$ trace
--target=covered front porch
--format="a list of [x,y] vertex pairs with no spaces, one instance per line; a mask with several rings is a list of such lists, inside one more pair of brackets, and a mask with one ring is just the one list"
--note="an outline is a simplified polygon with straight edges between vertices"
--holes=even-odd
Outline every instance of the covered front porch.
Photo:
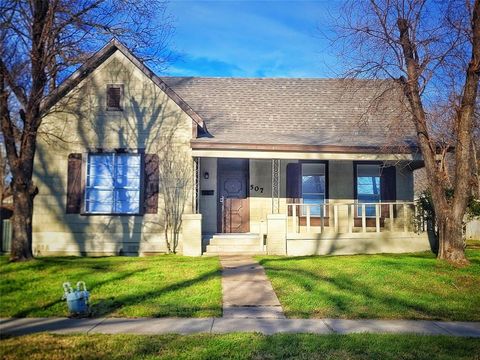
[[262,253],[282,255],[339,254],[420,251],[430,249],[425,223],[421,214],[417,214],[413,198],[413,169],[423,166],[421,160],[410,154],[326,153],[314,152],[249,151],[204,149],[192,151],[195,157],[195,196],[196,212],[201,215],[202,253],[210,254],[225,253]]

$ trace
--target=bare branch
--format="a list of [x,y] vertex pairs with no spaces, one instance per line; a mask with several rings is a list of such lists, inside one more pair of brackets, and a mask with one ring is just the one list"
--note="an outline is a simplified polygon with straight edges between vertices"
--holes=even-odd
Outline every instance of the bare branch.
[[[362,0],[348,2],[339,21],[339,40],[342,44],[341,53],[349,76],[378,79],[393,78],[401,85],[405,97],[404,110],[410,114],[417,134],[417,144],[421,150],[436,212],[439,219],[440,247],[439,257],[455,262],[464,262],[462,231],[462,220],[471,191],[471,176],[464,175],[472,173],[472,144],[474,140],[475,113],[478,109],[478,89],[480,66],[480,7],[479,0],[448,0],[440,2],[421,0]],[[454,189],[454,198],[448,198],[445,191],[453,185]],[[454,148],[456,157],[447,155]],[[375,107],[367,107],[367,111],[372,111]]]

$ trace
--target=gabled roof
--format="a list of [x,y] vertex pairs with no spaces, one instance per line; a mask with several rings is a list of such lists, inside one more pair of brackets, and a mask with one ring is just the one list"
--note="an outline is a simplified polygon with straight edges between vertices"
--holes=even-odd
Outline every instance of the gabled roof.
[[97,68],[112,55],[115,51],[119,51],[126,57],[149,78],[177,104],[184,112],[188,114],[197,125],[204,128],[204,123],[202,118],[177,94],[160,78],[124,46],[121,42],[116,39],[111,39],[104,47],[98,51],[58,87],[57,91],[44,101],[44,106],[45,110],[50,108]]
[[401,102],[403,96],[393,81],[339,79],[271,78],[208,78],[186,77],[161,77],[164,81],[190,105],[207,123],[210,136],[192,140],[192,147],[199,149],[219,148],[230,149],[278,150],[282,147],[293,151],[410,152],[416,147],[416,134],[414,125]]
[[417,151],[415,126],[405,110],[403,95],[396,84],[389,80],[373,80],[298,78],[233,78],[159,77],[136,57],[118,40],[112,39],[66,80],[59,87],[43,104],[44,109],[50,108],[118,50],[126,57],[174,101],[202,130],[199,138],[192,140],[192,147],[198,149],[216,149],[282,150],[321,152],[371,152],[388,153]]

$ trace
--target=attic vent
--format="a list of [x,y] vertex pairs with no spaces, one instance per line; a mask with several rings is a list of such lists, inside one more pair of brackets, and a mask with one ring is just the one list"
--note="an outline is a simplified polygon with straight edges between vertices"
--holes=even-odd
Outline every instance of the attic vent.
[[107,110],[112,110],[117,111],[122,110],[123,85],[118,85],[111,84],[107,85]]

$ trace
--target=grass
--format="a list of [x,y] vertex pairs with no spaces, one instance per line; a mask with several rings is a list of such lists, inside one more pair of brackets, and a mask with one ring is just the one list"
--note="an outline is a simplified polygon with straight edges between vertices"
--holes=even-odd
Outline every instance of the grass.
[[57,335],[43,334],[12,338],[0,341],[0,359],[49,359],[54,360],[85,359],[226,359],[281,359],[285,358],[306,359],[348,359],[352,360],[369,359],[480,359],[480,339],[437,336],[360,334],[340,335],[280,334],[271,336],[239,333],[224,335],[192,335],[188,336],[172,335],[152,336],[130,335]]
[[222,312],[221,299],[221,276],[218,258],[189,258],[171,255],[150,257],[113,257],[91,258],[65,257],[46,257],[23,263],[9,263],[6,257],[0,257],[0,317],[43,317],[68,315],[65,301],[60,300],[63,294],[62,283],[68,281],[74,284],[80,280],[85,281],[88,289],[91,293],[91,307],[93,316],[133,317],[200,317],[221,316]]
[[462,268],[457,268],[445,262],[437,261],[432,253],[340,256],[304,257],[299,258],[277,257],[257,257],[265,268],[280,301],[288,317],[297,318],[351,318],[415,319],[480,321],[480,249],[471,249],[466,252],[472,265]]

